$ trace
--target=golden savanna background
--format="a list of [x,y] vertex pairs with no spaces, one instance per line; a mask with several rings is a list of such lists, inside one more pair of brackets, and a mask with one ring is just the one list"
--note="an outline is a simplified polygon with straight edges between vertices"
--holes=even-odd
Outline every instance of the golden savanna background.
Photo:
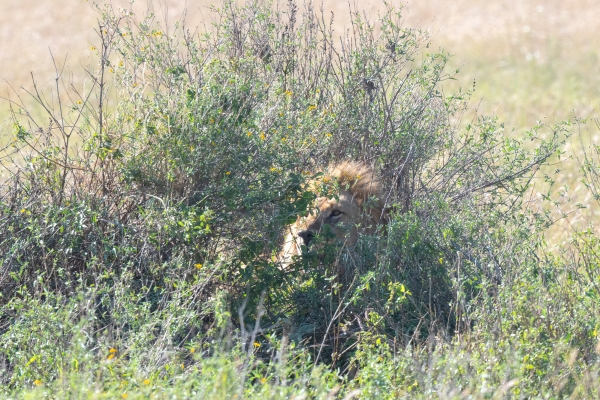
[[[460,87],[470,89],[476,83],[467,120],[477,113],[497,115],[509,133],[515,128],[516,136],[539,121],[550,124],[576,116],[589,118],[587,125],[572,128],[582,132],[584,147],[600,137],[600,132],[592,120],[600,115],[600,2],[596,0],[522,0],[517,2],[509,0],[415,0],[406,2],[390,1],[397,7],[402,6],[406,26],[428,29],[432,35],[431,44],[433,50],[442,47],[452,54],[451,69],[461,68],[456,81],[446,81],[443,88],[448,92]],[[10,87],[22,94],[19,87],[31,88],[31,73],[35,76],[40,88],[50,91],[54,83],[55,71],[49,48],[60,68],[66,62],[66,71],[78,86],[85,81],[84,67],[98,62],[91,47],[98,42],[95,32],[97,14],[87,0],[2,0],[0,4],[0,93],[2,97],[17,97]],[[208,5],[219,3],[203,0],[187,2],[169,0],[160,2],[139,1],[134,5],[141,10],[149,5],[162,21],[167,14],[171,23],[179,19],[184,8],[188,8],[187,25],[194,27],[211,18]],[[588,201],[579,181],[578,164],[575,160],[567,160],[552,168],[564,171],[556,177],[559,186],[570,187],[569,194],[574,203]],[[548,239],[557,244],[569,236],[569,223],[582,227],[596,214],[592,210],[573,213],[569,221],[552,230]],[[336,28],[341,32],[350,22],[347,2],[325,0],[324,9],[334,12]],[[8,102],[0,102],[0,112],[2,136],[10,134]],[[380,2],[357,2],[357,8],[364,8],[374,20]],[[567,148],[573,155],[582,154],[577,134]],[[115,1],[114,6],[120,6],[126,3]]]

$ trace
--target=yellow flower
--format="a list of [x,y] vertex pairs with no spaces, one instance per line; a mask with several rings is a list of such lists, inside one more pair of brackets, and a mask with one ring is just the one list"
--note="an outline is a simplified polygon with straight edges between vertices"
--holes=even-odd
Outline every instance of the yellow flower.
[[149,379],[145,379],[143,382],[144,385],[148,385],[150,384],[150,380]]
[[40,380],[35,380],[33,383],[37,386],[38,386],[42,385],[42,381]]
[[78,100],[77,103],[78,104],[82,104],[82,100]]
[[110,348],[109,351],[109,353],[115,353],[118,351],[114,348]]
[[210,123],[214,123],[216,121],[212,118],[210,118]]
[[114,69],[112,67],[110,70],[111,73],[114,73]]
[[283,93],[287,95],[287,96],[291,96],[293,93],[294,92],[288,90]]
[[251,137],[252,136],[252,132],[248,131],[247,134],[248,137]]
[[307,108],[310,110],[313,110],[317,108],[315,105],[311,105]]
[[115,356],[115,354],[109,354],[109,357],[108,355],[107,360],[110,360],[114,358]]
[[288,139],[285,137],[281,139],[283,140],[282,141],[284,142]]
[[288,125],[288,129],[292,129],[294,127],[292,125]]
[[190,348],[190,352],[191,354],[195,353],[195,348],[191,347],[193,348]]
[[24,208],[20,210],[21,213],[25,213],[27,210]]
[[333,135],[329,133],[324,134],[328,137],[331,137]]
[[198,263],[196,265],[195,263],[195,267],[198,269],[201,269],[203,265],[204,264]]
[[123,61],[119,61],[118,65],[121,67],[124,65]]
[[262,383],[260,384],[265,384],[267,380],[264,376],[263,378],[261,378],[260,382]]
[[254,342],[254,347],[258,347],[257,348],[261,346],[261,344],[257,342]]
[[283,117],[281,116],[285,115],[283,113],[279,113],[279,116]]
[[128,33],[126,32],[124,33],[122,33],[123,38],[124,37],[128,35]]
[[127,393],[123,393],[122,396],[123,399],[127,399],[128,398],[128,394]]
[[230,171],[228,171],[224,174],[226,175],[230,175]]
[[261,140],[265,140],[266,138],[265,133],[263,132],[261,132],[260,135]]
[[89,48],[93,51],[98,49],[96,47],[92,45],[92,46]]

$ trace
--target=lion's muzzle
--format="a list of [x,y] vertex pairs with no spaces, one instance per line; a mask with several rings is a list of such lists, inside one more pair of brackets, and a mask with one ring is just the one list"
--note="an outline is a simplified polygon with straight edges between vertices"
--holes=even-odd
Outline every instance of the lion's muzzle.
[[310,242],[314,237],[315,236],[313,232],[309,230],[303,230],[298,232],[298,236],[303,240],[305,246],[308,247]]

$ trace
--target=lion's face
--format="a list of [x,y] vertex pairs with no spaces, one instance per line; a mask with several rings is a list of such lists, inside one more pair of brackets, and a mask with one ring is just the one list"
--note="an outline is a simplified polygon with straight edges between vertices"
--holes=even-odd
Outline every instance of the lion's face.
[[343,240],[344,244],[348,246],[354,245],[358,238],[358,230],[363,210],[356,198],[349,191],[341,190],[337,198],[332,198],[320,197],[315,200],[315,206],[312,212],[306,217],[298,217],[298,219],[292,228],[292,232],[296,233],[296,241],[299,246],[303,245],[309,247],[315,236],[319,234],[327,224],[338,240]]
[[[326,182],[334,180],[338,183],[335,193],[329,192],[326,197],[317,197],[307,216],[299,216],[295,223],[286,228],[286,236],[279,259],[283,266],[289,265],[293,256],[302,254],[302,248],[315,249],[316,238],[320,235],[322,240],[328,240],[332,239],[345,246],[353,246],[357,241],[360,233],[374,234],[378,224],[383,223],[381,202],[377,199],[380,195],[379,183],[374,177],[373,171],[361,163],[344,162],[330,169],[330,173],[322,180]],[[375,201],[370,207],[365,207],[364,202],[372,197]],[[320,186],[313,182],[313,188]]]
[[[320,197],[316,199],[313,210],[306,217],[298,217],[297,221],[290,227],[284,244],[283,257],[284,264],[289,264],[292,256],[301,254],[303,246],[307,249],[314,250],[315,238],[326,231],[334,234],[333,240],[345,246],[352,247],[357,241],[360,233],[374,233],[377,224],[381,222],[381,210],[377,209],[365,210],[360,200],[350,192],[345,190],[340,190],[338,196],[332,198]],[[331,239],[330,235],[327,239]]]

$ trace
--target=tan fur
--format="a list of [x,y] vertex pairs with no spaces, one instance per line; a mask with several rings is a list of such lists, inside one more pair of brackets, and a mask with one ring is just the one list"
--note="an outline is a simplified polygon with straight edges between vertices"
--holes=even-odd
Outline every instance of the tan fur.
[[[379,224],[385,223],[385,216],[383,210],[382,191],[380,181],[371,168],[362,163],[346,161],[329,168],[321,179],[309,183],[309,187],[318,193],[331,182],[337,182],[339,189],[337,193],[329,193],[315,200],[314,209],[307,217],[299,217],[295,223],[287,227],[284,245],[279,258],[284,267],[290,263],[294,255],[300,255],[302,246],[310,243],[313,237],[318,234],[324,225],[330,225],[337,238],[343,241],[345,246],[353,246],[356,242],[360,233],[373,234]],[[364,203],[372,198],[377,198],[376,203],[365,209]]]

